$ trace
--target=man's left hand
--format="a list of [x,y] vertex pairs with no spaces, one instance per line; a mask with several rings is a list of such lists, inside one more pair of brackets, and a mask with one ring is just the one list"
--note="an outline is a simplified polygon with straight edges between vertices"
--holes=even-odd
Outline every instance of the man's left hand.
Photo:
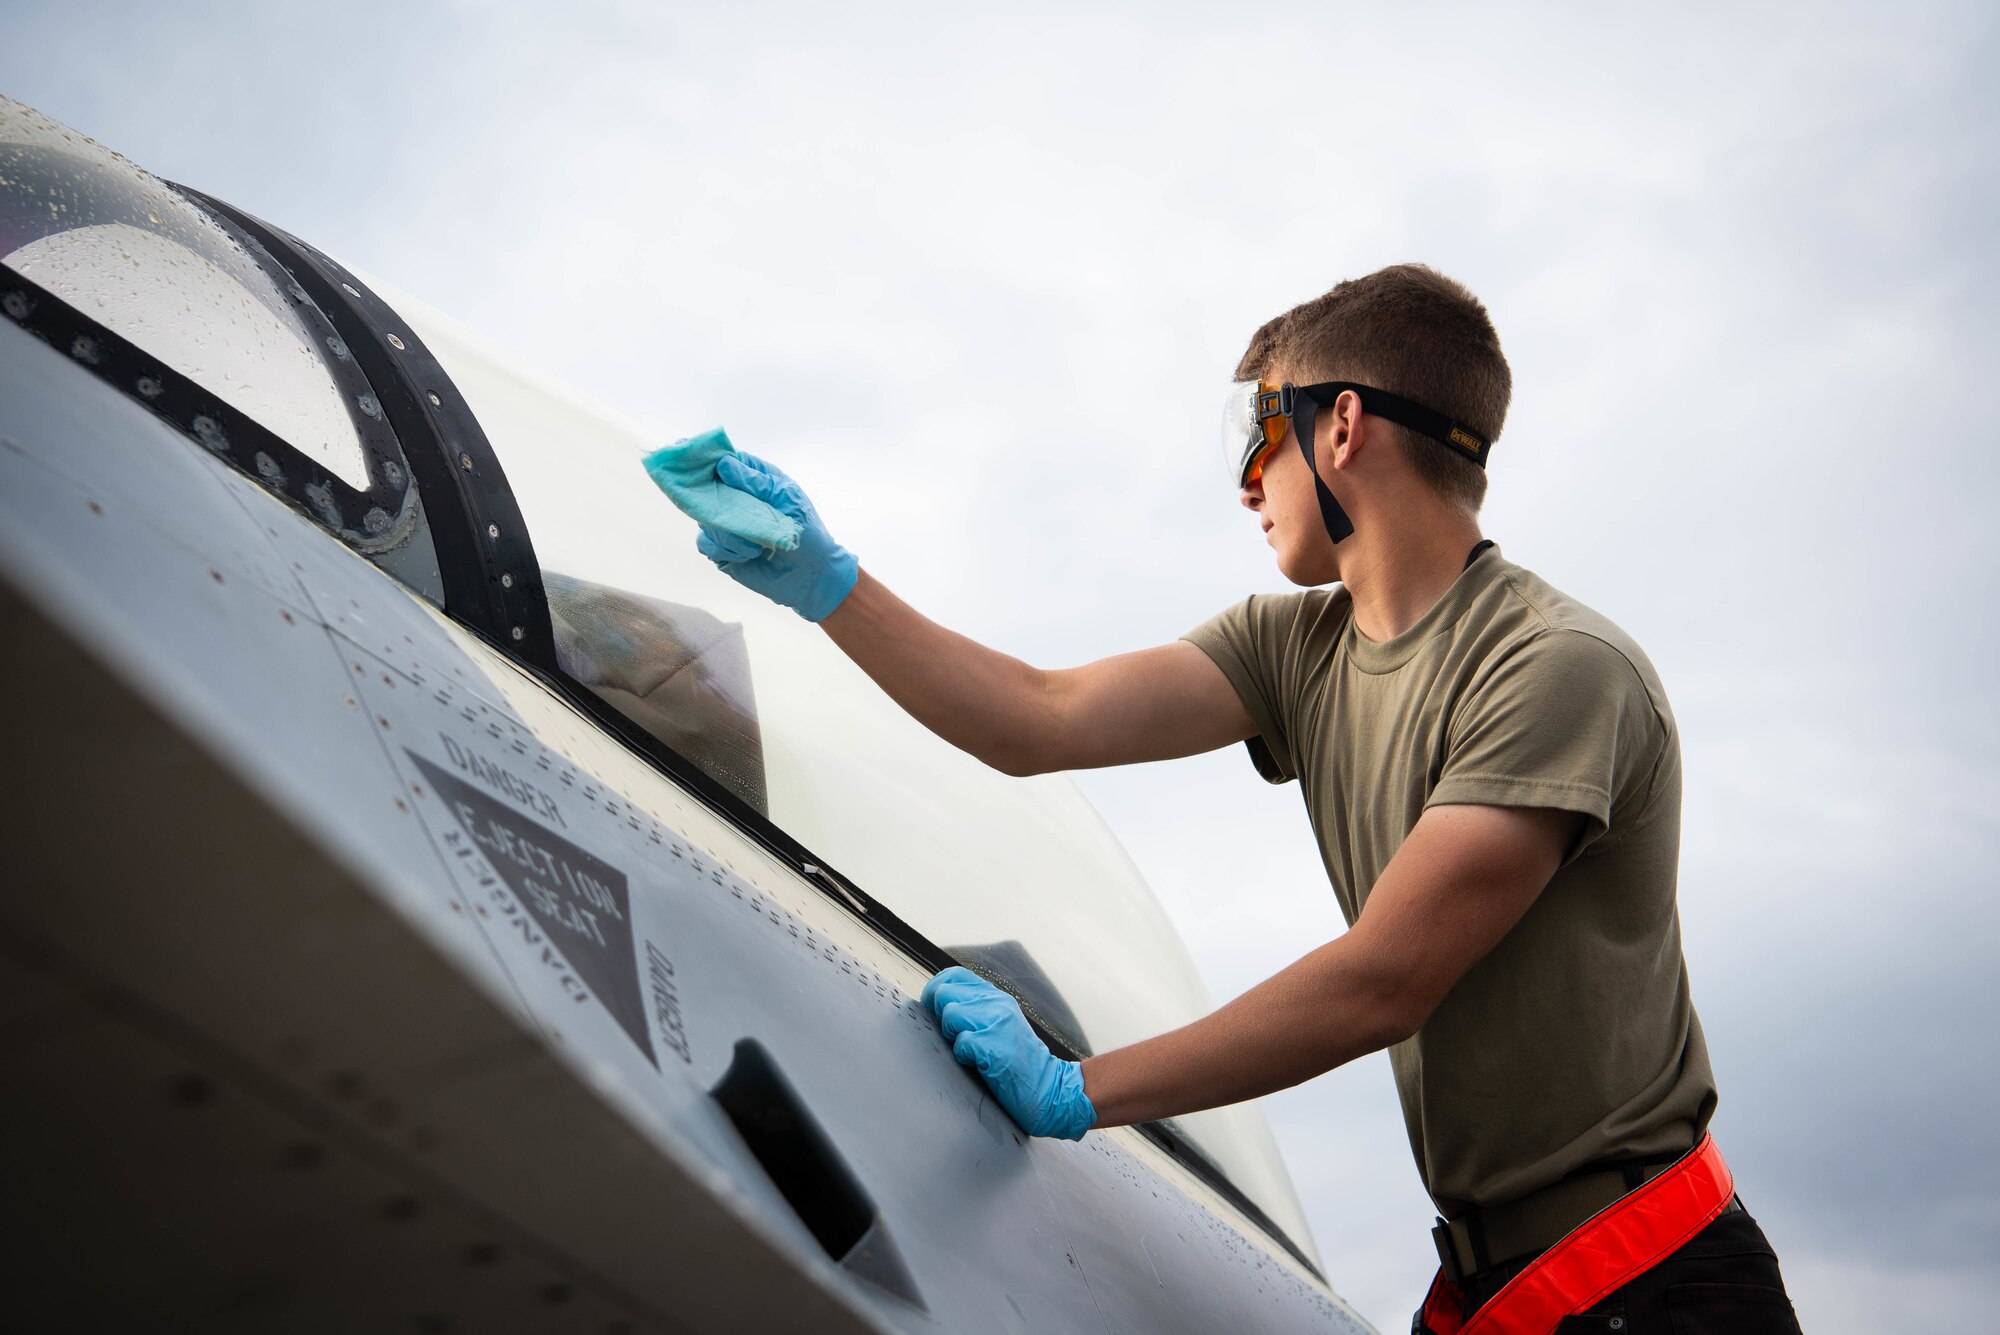
[[1030,1025],[1014,998],[964,967],[952,967],[937,974],[925,986],[920,1000],[934,1013],[958,1063],[975,1068],[997,1100],[1020,1127],[1031,1135],[1077,1140],[1095,1123],[1097,1114],[1084,1090],[1080,1064],[1056,1058]]

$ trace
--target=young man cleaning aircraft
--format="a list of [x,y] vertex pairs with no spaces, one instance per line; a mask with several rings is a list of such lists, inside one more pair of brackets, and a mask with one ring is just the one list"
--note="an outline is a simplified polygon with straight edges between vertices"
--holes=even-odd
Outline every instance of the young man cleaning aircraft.
[[1506,559],[1477,529],[1488,455],[1510,402],[1511,375],[1485,307],[1462,286],[1423,266],[1401,265],[1341,285],[1260,328],[1239,366],[1228,432],[1237,485],[1298,594],[1252,597],[1170,644],[1063,671],[1041,671],[938,626],[898,599],[837,544],[796,482],[751,455],[721,456],[712,479],[774,508],[798,527],[789,549],[705,525],[697,546],[732,577],[812,619],[905,710],[940,736],[1000,770],[1019,775],[1182,757],[1243,740],[1267,780],[1298,779],[1348,931],[1207,1017],[1171,1033],[1071,1064],[1050,1054],[1009,996],[963,968],[943,971],[924,990],[946,1036],[1025,1131],[1063,1137],[1230,1104],[1292,1085],[1387,1047],[1419,1169],[1442,1217],[1434,1235],[1442,1266],[1416,1327],[1437,1334],[1564,1329],[1624,1332],[1797,1331],[1775,1258],[1705,1130],[1717,1096],[1682,957],[1676,903],[1681,778],[1676,724],[1651,663],[1619,628]]

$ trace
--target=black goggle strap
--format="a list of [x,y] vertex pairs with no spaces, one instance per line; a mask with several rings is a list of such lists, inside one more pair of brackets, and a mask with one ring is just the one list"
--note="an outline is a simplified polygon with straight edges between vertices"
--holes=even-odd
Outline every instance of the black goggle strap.
[[[1354,391],[1360,399],[1363,410],[1422,434],[1445,445],[1459,455],[1468,459],[1484,469],[1492,441],[1444,414],[1384,390],[1349,382],[1325,382],[1297,388],[1288,385],[1279,391],[1278,411],[1295,413],[1298,397],[1331,403],[1341,392]],[[1257,405],[1260,416],[1265,415],[1262,399],[1273,396],[1263,395]]]
[[1287,385],[1286,395],[1293,433],[1304,461],[1314,481],[1317,501],[1324,525],[1332,542],[1337,545],[1355,532],[1352,522],[1317,472],[1313,440],[1317,401],[1309,395],[1302,395],[1294,400]]

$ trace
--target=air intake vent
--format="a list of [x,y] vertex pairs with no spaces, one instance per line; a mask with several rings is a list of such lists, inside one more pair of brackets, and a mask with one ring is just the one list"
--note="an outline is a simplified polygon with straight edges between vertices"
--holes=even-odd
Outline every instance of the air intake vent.
[[711,1094],[769,1178],[828,1256],[857,1277],[916,1307],[926,1308],[907,1267],[872,1200],[765,1048],[753,1039],[737,1042],[730,1067]]

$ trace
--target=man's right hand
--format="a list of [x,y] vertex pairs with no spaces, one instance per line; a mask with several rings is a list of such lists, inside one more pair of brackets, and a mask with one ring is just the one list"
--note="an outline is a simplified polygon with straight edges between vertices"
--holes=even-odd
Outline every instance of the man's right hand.
[[763,502],[801,524],[799,546],[791,551],[774,550],[703,523],[696,549],[737,582],[793,610],[809,621],[820,622],[833,612],[854,588],[859,568],[855,557],[834,540],[800,486],[779,468],[755,456],[739,452],[717,461],[716,479]]

